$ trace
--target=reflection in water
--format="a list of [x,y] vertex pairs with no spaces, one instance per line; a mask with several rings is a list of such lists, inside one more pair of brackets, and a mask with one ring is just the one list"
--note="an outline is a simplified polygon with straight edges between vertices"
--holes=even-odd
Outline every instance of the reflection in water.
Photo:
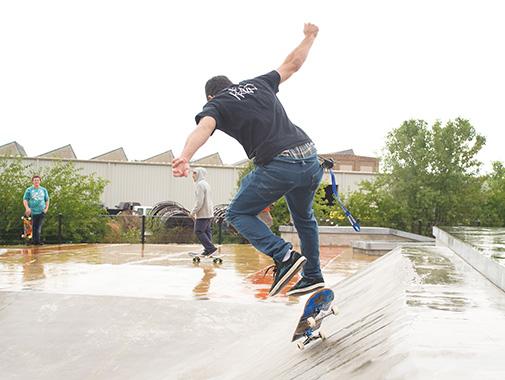
[[214,267],[210,266],[203,266],[203,276],[199,283],[194,287],[193,292],[196,299],[203,300],[207,300],[209,299],[208,295],[210,286],[211,279],[215,277],[216,275]]
[[[104,244],[80,244],[26,248],[8,248],[0,257],[0,289],[5,290],[35,289],[47,292],[57,292],[86,294],[158,297],[169,297],[217,300],[235,298],[241,302],[250,302],[256,300],[279,303],[300,303],[300,297],[287,297],[285,293],[299,279],[299,275],[290,281],[278,297],[267,297],[273,279],[271,272],[264,276],[264,268],[272,264],[272,259],[258,252],[252,245],[223,245],[220,249],[220,253],[223,257],[223,264],[217,267],[213,265],[194,266],[188,252],[195,250],[196,245]],[[331,287],[377,258],[353,254],[351,247],[335,246],[321,248],[321,264],[327,285]],[[141,289],[131,284],[142,283]]]
[[[326,286],[332,286],[378,258],[377,256],[372,256],[354,253],[351,247],[345,246],[327,246],[320,248],[320,263],[325,279]],[[263,260],[264,265],[247,276],[246,280],[253,285],[255,297],[262,300],[270,299],[268,295],[273,279],[272,272],[265,273],[267,268],[272,264],[271,260],[264,255],[259,254],[255,256],[265,259]],[[277,298],[282,297],[286,297],[286,292],[300,279],[300,275],[297,275],[282,289]],[[300,298],[292,296],[287,299],[291,303],[298,303]],[[299,250],[299,247],[294,248]]]
[[410,259],[414,264],[414,268],[420,279],[423,284],[449,285],[458,283],[461,279],[461,278],[456,271],[453,263],[448,258],[437,255],[425,255],[423,249],[409,247],[403,249],[404,255],[410,258]]
[[412,307],[427,307],[431,309],[443,311],[460,312],[465,311],[469,304],[469,300],[463,294],[456,291],[451,291],[448,289],[454,289],[454,285],[462,284],[463,280],[461,272],[458,272],[454,264],[448,257],[432,252],[429,255],[425,253],[430,248],[403,247],[403,255],[408,257],[413,264],[413,267],[418,276],[417,282],[420,286],[407,291],[407,296],[406,304]]
[[23,259],[23,281],[26,282],[37,280],[45,278],[44,267],[40,260],[38,248],[28,248],[22,249]]
[[505,266],[505,228],[494,228],[472,227],[449,227],[443,229],[453,236],[475,247],[484,255]]

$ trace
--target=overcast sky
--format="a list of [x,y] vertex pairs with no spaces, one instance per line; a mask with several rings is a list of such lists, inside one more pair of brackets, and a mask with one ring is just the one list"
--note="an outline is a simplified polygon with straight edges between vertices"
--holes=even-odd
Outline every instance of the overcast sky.
[[[65,1],[4,1],[0,3],[0,145],[13,141],[19,142],[31,157],[71,143],[79,159],[87,159],[122,146],[130,160],[141,160],[170,149],[177,155],[182,149],[186,136],[194,127],[194,116],[205,104],[204,83],[212,75],[227,74],[234,82],[260,75],[278,67],[290,51],[301,41],[304,22],[313,22],[320,27],[319,35],[303,68],[281,86],[279,95],[292,121],[304,129],[316,143],[321,153],[353,148],[356,154],[380,156],[387,133],[407,119],[420,118],[432,123],[438,119],[444,121],[458,117],[467,118],[488,141],[479,158],[489,166],[490,161],[505,161],[504,135],[505,115],[505,24],[502,1],[429,0],[417,1],[400,0],[306,1],[284,0],[228,1],[222,0],[148,1]],[[197,154],[196,158],[218,151],[226,164],[246,158],[241,145],[218,131]]]

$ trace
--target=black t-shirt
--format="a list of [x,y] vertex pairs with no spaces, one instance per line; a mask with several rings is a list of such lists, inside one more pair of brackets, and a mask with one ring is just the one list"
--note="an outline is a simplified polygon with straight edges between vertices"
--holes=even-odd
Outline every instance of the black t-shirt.
[[276,95],[280,81],[280,75],[276,70],[267,74],[235,84],[221,91],[205,105],[202,111],[195,118],[197,124],[204,116],[212,116],[216,122],[216,128],[236,139],[243,147],[248,157],[253,158],[256,164],[261,165],[267,164],[275,156],[284,150],[312,141],[302,129],[293,124],[289,119],[282,105]]

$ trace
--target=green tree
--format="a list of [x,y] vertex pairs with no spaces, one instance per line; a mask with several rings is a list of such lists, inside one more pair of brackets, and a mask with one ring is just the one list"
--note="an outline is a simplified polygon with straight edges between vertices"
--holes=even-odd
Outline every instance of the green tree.
[[24,164],[21,159],[0,159],[0,208],[2,212],[2,218],[0,218],[0,239],[4,242],[19,242],[21,231],[21,216],[24,212],[22,200],[25,189],[31,185],[31,176],[35,174],[42,175],[42,185],[48,190],[50,198],[50,209],[44,222],[43,235],[48,241],[56,241],[58,228],[58,215],[62,214],[63,222],[62,231],[64,241],[81,242],[100,242],[104,234],[107,219],[102,216],[107,213],[100,204],[100,197],[106,185],[106,181],[93,175],[80,175],[80,170],[71,163],[59,162],[38,172],[29,165]]
[[480,220],[481,224],[487,226],[494,226],[505,227],[505,167],[503,163],[499,162],[493,162],[493,171],[485,178],[483,188],[485,200],[482,208]]
[[45,222],[45,233],[49,236],[57,236],[57,218],[60,213],[63,219],[63,236],[65,240],[75,242],[98,242],[103,238],[107,219],[105,218],[106,210],[101,206],[100,197],[106,185],[106,181],[94,175],[80,175],[80,170],[70,162],[65,163],[61,162],[54,165],[42,171],[43,185],[48,190],[50,197],[50,211]]
[[408,214],[408,210],[403,207],[399,207],[397,200],[393,196],[390,191],[385,190],[389,187],[385,184],[386,176],[380,176],[374,181],[363,181],[360,185],[360,191],[353,192],[348,198],[348,207],[352,212],[354,217],[359,219],[361,225],[366,226],[389,227],[397,229],[406,229]]
[[443,125],[438,121],[430,128],[424,120],[407,120],[398,128],[388,134],[385,154],[383,158],[384,170],[374,183],[364,183],[359,192],[352,194],[349,200],[350,207],[365,225],[381,225],[429,234],[433,225],[473,224],[478,217],[482,203],[481,189],[482,179],[477,176],[481,164],[475,157],[485,143],[485,138],[477,133],[474,127],[466,120],[458,118]]
[[0,158],[0,242],[19,241],[22,231],[21,217],[24,212],[24,207],[22,203],[23,195],[29,181],[28,166],[24,164],[20,159],[8,160]]
[[335,201],[333,205],[330,205],[326,197],[326,188],[329,184],[322,181],[315,194],[313,206],[314,214],[317,220],[319,225],[333,225],[337,223],[341,223],[343,221],[344,215],[340,208],[338,206]]

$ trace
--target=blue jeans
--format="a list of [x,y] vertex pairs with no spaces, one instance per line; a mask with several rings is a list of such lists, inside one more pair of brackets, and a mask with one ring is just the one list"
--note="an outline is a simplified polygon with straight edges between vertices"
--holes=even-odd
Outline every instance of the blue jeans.
[[43,222],[45,217],[45,213],[40,213],[42,214],[32,214],[32,243],[37,244],[41,243],[41,231]]
[[212,252],[216,250],[216,248],[212,242],[212,233],[211,226],[212,218],[206,218],[204,219],[195,219],[194,231],[203,246],[204,246],[205,252]]
[[280,263],[288,250],[292,248],[292,244],[273,234],[269,228],[257,216],[262,210],[283,196],[286,200],[301,243],[301,252],[307,259],[303,272],[304,277],[322,277],[319,258],[319,236],[318,225],[312,208],[314,196],[322,177],[323,172],[316,155],[309,158],[299,159],[278,156],[264,166],[258,166],[243,179],[239,190],[227,210],[226,219],[257,249]]

